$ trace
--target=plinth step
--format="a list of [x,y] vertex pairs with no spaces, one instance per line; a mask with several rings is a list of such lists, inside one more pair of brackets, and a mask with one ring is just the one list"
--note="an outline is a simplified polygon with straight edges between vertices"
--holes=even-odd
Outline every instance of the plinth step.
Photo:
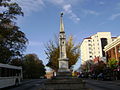
[[63,76],[66,77],[64,76],[68,77],[73,75],[72,74],[71,72],[57,72],[56,75],[58,77]]
[[79,78],[72,78],[74,77],[67,79],[69,78],[63,78],[59,79],[61,78],[57,79],[59,78],[55,79],[47,80],[44,84],[44,89],[42,90],[87,90],[85,87],[85,82]]

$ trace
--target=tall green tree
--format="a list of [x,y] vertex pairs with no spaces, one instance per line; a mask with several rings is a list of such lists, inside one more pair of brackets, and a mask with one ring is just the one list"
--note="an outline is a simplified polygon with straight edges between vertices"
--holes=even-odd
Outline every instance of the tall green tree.
[[43,64],[42,60],[39,59],[36,54],[28,54],[24,56],[23,61],[23,74],[25,78],[40,78],[40,76],[44,76],[46,73],[45,72],[46,70],[44,65]]
[[17,16],[22,15],[23,17],[23,13],[21,7],[16,3],[11,0],[0,0],[0,10],[1,8],[0,13],[0,63],[8,63],[10,60],[21,57],[24,50],[25,50],[26,46],[26,42],[28,41],[26,37],[25,36],[25,35],[16,24],[15,20],[17,19]]
[[16,66],[23,66],[23,62],[22,58],[16,58],[12,60],[9,64]]
[[[59,51],[59,40],[58,39],[54,41],[50,41],[46,46],[46,48],[45,52],[47,56],[48,61],[49,59],[47,66],[57,71],[58,69],[58,65]],[[69,60],[69,68],[71,68],[73,64],[74,65],[76,63],[79,58],[80,54],[79,49],[79,45],[80,44],[76,45],[75,44],[73,41],[73,36],[70,36],[67,41],[66,44],[66,49],[67,57]],[[55,37],[55,39],[57,38],[59,37]]]

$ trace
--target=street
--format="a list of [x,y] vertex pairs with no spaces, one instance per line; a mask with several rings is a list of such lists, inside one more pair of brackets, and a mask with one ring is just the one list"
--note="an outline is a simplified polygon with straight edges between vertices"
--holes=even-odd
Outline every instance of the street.
[[90,90],[120,90],[120,81],[105,81],[97,80],[87,79],[85,80],[86,82],[86,87],[90,88]]
[[[87,90],[120,90],[120,81],[103,81],[99,80],[85,79],[87,89],[88,87],[89,89]],[[3,89],[4,90],[40,90],[43,85],[43,81],[44,83],[45,79],[32,79],[34,80],[29,80],[25,82],[21,82],[23,83],[19,86],[17,87],[11,87]]]
[[42,87],[43,83],[45,80],[46,79],[35,79],[31,80],[28,80],[21,83],[22,84],[17,87],[15,87],[15,86],[2,89],[3,90],[38,90]]

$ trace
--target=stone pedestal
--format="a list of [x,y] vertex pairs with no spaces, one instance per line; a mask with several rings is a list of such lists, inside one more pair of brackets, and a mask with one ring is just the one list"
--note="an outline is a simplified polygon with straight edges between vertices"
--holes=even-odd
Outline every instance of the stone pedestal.
[[44,88],[41,90],[88,90],[85,86],[85,82],[81,79],[76,77],[72,77],[72,72],[71,74],[70,70],[66,70],[65,68],[65,71],[63,70],[57,72],[55,77],[54,77],[51,79],[46,80],[46,82],[44,84]]
[[56,75],[57,76],[52,78],[67,78],[65,77],[69,78],[67,77],[71,78],[72,77],[72,73],[70,72],[57,72]]
[[89,89],[85,88],[85,82],[83,81],[79,78],[71,77],[72,78],[68,77],[63,77],[65,78],[56,78],[49,80],[47,80],[44,84],[44,88],[41,90],[87,90]]
[[55,77],[54,77],[51,79],[46,80],[46,83],[45,81],[44,86],[42,90],[88,90],[85,86],[85,81],[84,81],[81,79],[76,77],[72,77],[72,73],[70,72],[57,72]]
[[59,67],[58,72],[70,72],[70,69],[68,67],[68,58],[60,58],[58,59],[59,63]]

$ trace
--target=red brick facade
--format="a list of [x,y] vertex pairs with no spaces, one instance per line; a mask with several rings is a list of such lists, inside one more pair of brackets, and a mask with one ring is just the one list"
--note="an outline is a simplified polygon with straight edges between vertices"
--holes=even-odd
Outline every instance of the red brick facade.
[[117,45],[111,49],[106,52],[107,61],[108,60],[109,60],[113,58],[114,58],[119,61],[120,61],[120,44]]

